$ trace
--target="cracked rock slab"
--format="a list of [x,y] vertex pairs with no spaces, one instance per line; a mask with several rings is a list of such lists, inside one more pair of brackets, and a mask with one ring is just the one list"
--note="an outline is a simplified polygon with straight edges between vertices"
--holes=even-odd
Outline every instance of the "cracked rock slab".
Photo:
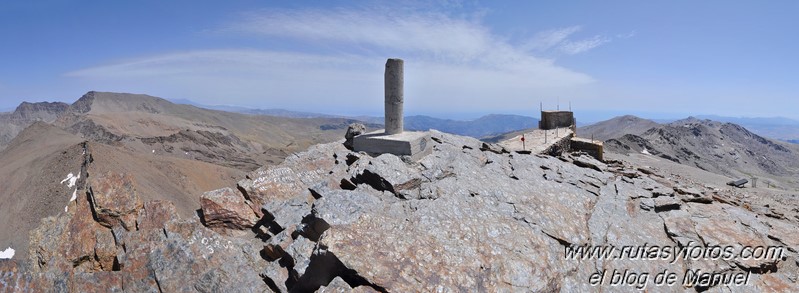
[[139,211],[143,205],[135,190],[132,177],[126,174],[110,173],[110,172],[94,177],[90,177],[90,187],[89,191],[92,207],[99,221],[99,223],[109,228],[115,225],[121,225],[128,230],[136,230],[136,220]]
[[231,188],[225,188],[204,193],[200,199],[203,217],[205,224],[209,227],[221,227],[241,230],[253,227],[256,223],[258,219],[244,198],[235,190]]

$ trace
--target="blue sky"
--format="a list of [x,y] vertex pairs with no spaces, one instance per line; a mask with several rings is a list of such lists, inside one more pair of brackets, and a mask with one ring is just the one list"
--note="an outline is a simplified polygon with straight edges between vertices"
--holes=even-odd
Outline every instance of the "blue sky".
[[799,120],[799,37],[798,1],[708,1],[435,1],[351,1],[108,1],[52,0],[48,1],[4,1],[0,6],[0,108],[10,108],[22,101],[73,101],[89,90],[143,93],[171,99],[188,99],[201,103],[298,110],[339,114],[380,114],[382,110],[382,73],[386,57],[398,57],[406,60],[406,113],[448,116],[507,113],[535,116],[540,101],[548,108],[571,103],[574,110],[593,117],[630,113],[656,118],[703,114],[734,116],[783,116]]

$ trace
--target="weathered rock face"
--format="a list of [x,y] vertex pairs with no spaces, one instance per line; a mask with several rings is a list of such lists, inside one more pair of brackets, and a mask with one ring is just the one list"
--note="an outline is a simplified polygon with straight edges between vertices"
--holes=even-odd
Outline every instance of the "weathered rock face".
[[207,192],[203,194],[200,201],[205,224],[209,227],[224,227],[232,229],[245,229],[253,227],[258,220],[255,214],[241,194],[231,188],[226,188],[218,190]]
[[174,204],[168,201],[156,200],[152,201],[144,202],[143,208],[139,212],[137,220],[137,227],[139,230],[146,229],[158,229],[162,227],[164,223],[178,219],[178,214],[174,205]]
[[[558,158],[543,156],[510,154],[473,140],[439,133],[434,136],[434,152],[417,163],[408,163],[390,155],[371,157],[347,152],[336,145],[312,149],[278,166],[257,171],[241,185],[246,190],[258,190],[249,182],[265,182],[259,192],[277,200],[264,199],[264,238],[269,238],[263,252],[270,264],[263,274],[277,285],[277,290],[346,290],[350,288],[397,292],[442,290],[449,291],[638,291],[638,286],[592,286],[587,282],[594,272],[607,271],[608,279],[615,270],[649,274],[648,287],[666,291],[723,290],[759,292],[779,288],[796,289],[796,247],[785,233],[773,232],[769,235],[754,233],[745,225],[719,225],[737,220],[720,211],[744,204],[734,199],[724,200],[725,193],[688,182],[665,177],[652,170],[641,171],[629,166],[609,166],[584,155]],[[564,256],[565,245],[655,246],[728,245],[740,252],[744,245],[786,246],[786,257],[776,261],[706,260],[569,259]],[[664,270],[684,276],[686,271],[699,269],[711,273],[751,273],[748,286],[690,284],[655,288],[653,277]],[[317,181],[302,179],[325,174]],[[773,220],[790,226],[794,222]],[[716,219],[708,222],[704,214]],[[750,227],[766,227],[764,220],[760,225]]]
[[[150,202],[133,207],[136,225],[126,230],[124,221],[93,220],[94,201],[79,200],[68,214],[46,220],[32,237],[31,262],[0,261],[0,272],[12,272],[21,279],[0,277],[6,288],[54,288],[58,290],[239,292],[243,291],[308,292],[427,292],[431,291],[526,292],[636,292],[640,290],[674,292],[696,291],[727,292],[796,292],[799,268],[797,264],[799,211],[794,197],[774,199],[747,197],[735,191],[710,188],[651,169],[642,170],[616,163],[608,165],[581,154],[556,157],[510,153],[483,144],[477,140],[433,132],[433,153],[414,163],[389,155],[374,157],[349,151],[340,143],[314,146],[305,152],[290,156],[283,164],[254,171],[234,189],[228,188],[206,193],[203,206],[204,227],[198,219],[180,219],[171,215],[175,209],[165,202]],[[568,250],[595,246],[633,247],[729,247],[737,255],[749,247],[783,247],[778,258],[690,258],[628,253],[627,257],[607,258],[569,255]],[[748,275],[748,282],[745,286],[700,281],[684,283],[686,271]],[[614,272],[647,273],[647,280],[636,276],[629,284],[611,285]],[[665,271],[679,275],[674,286],[655,286],[655,274]],[[588,282],[597,273],[606,275],[597,287]],[[121,181],[108,190],[126,190]]]
[[90,178],[90,185],[89,194],[93,210],[97,218],[99,223],[109,228],[120,223],[127,230],[135,230],[136,218],[143,204],[135,191],[131,177],[123,174],[106,173],[95,177]]
[[[16,260],[0,260],[0,291],[7,292],[227,292],[263,292],[270,289],[258,272],[268,264],[258,253],[263,247],[262,241],[253,237],[233,237],[221,235],[202,225],[199,219],[180,220],[171,202],[153,201],[141,204],[130,187],[131,179],[125,175],[112,175],[98,176],[78,191],[87,195],[87,189],[92,191],[90,196],[79,197],[65,214],[45,219],[40,227],[31,234],[31,243],[28,262]],[[139,203],[127,206],[123,203],[112,203],[100,196]],[[123,219],[132,214],[132,224]],[[243,206],[252,214],[247,205]]]
[[365,133],[366,129],[365,125],[361,123],[353,123],[348,126],[347,131],[345,134],[345,140],[344,144],[348,149],[352,149],[353,145],[353,139],[354,137],[362,134]]
[[53,122],[56,118],[67,110],[70,104],[59,102],[42,102],[34,103],[22,102],[15,110],[12,114],[11,119],[18,121],[44,121],[49,123]]

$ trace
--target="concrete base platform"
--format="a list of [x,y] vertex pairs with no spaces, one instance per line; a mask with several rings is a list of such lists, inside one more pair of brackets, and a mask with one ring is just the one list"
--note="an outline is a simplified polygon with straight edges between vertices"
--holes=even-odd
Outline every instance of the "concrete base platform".
[[524,144],[521,140],[522,135],[519,135],[507,140],[499,142],[498,144],[507,150],[512,152],[529,151],[530,153],[541,154],[548,154],[554,151],[567,151],[569,147],[571,137],[573,137],[573,131],[569,128],[557,128],[559,129],[545,130],[536,129],[530,132],[524,133],[525,140]]
[[410,156],[412,160],[417,161],[428,154],[432,153],[432,144],[429,132],[403,132],[398,134],[386,135],[383,130],[376,131],[360,135],[353,138],[353,150],[358,152],[362,151],[374,155],[378,155],[388,153],[400,156]]

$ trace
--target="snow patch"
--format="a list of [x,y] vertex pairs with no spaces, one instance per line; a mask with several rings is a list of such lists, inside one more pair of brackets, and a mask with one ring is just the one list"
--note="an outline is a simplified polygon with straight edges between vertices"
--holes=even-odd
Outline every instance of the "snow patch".
[[65,179],[60,182],[60,184],[65,184],[63,183],[67,182],[68,187],[71,188],[75,186],[76,182],[80,177],[80,175],[79,173],[76,177],[73,173],[69,173]]
[[0,259],[10,259],[14,256],[15,252],[15,251],[13,248],[9,247],[5,250],[4,251],[0,251]]
[[155,153],[155,150],[152,150],[152,153]]
[[641,152],[642,154],[651,155],[651,154],[645,147]]
[[[76,187],[75,186],[77,181],[80,177],[79,173],[76,177],[73,173],[69,173],[65,179],[60,182],[60,184],[64,184],[66,181],[69,188],[75,187],[75,188],[69,202],[75,201],[77,198],[77,192],[78,188]],[[66,205],[64,209],[65,212],[68,212],[68,205]]]

